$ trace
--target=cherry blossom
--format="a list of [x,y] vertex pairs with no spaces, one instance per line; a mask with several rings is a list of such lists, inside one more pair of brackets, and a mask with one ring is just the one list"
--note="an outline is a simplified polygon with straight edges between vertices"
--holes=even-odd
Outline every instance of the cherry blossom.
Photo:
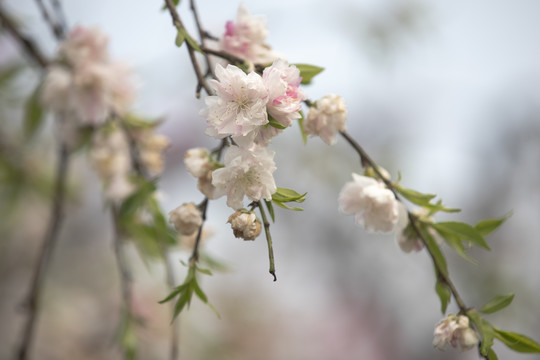
[[277,190],[272,173],[277,169],[273,159],[275,152],[255,145],[250,149],[234,146],[229,147],[225,153],[224,158],[225,167],[213,171],[212,178],[212,183],[216,188],[219,195],[227,195],[227,205],[235,210],[243,208],[243,199],[246,195],[249,200],[256,201],[262,199],[271,200],[273,194]]
[[250,146],[256,134],[255,130],[260,126],[268,123],[266,108],[268,93],[261,76],[253,72],[246,74],[236,66],[229,65],[225,69],[217,63],[215,71],[217,79],[209,82],[216,91],[217,96],[208,96],[205,100],[207,107],[201,111],[201,115],[206,116],[208,126],[205,134],[220,139],[231,135],[238,144],[245,146]]
[[474,347],[478,344],[479,340],[478,336],[474,330],[469,325],[469,317],[462,315],[457,315],[449,314],[446,318],[440,321],[435,327],[434,334],[433,346],[436,347],[440,350],[444,350],[447,344],[450,344],[454,347],[459,347],[465,351]]

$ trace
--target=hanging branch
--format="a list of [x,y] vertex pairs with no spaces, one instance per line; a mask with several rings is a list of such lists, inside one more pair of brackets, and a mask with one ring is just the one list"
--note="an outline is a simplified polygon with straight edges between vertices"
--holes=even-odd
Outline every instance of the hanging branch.
[[[447,285],[456,301],[461,313],[466,313],[468,309],[446,271],[444,270],[444,266],[440,263],[428,244],[424,234],[418,228],[416,216],[407,210],[408,218],[412,228],[427,250],[437,271],[437,276]],[[397,191],[391,181],[381,173],[378,166],[358,143],[345,131],[340,131],[341,134],[352,147],[353,147],[360,157],[362,166],[366,167],[368,166],[374,171],[377,176],[387,187],[394,195],[397,200],[400,200]]]
[[49,26],[53,34],[57,40],[62,40],[64,37],[64,30],[62,26],[59,22],[54,19],[53,19],[42,0],[35,0],[36,4],[38,7],[44,20]]
[[275,272],[275,266],[273,248],[272,239],[270,231],[270,224],[267,217],[263,207],[262,201],[258,201],[258,205],[263,221],[264,228],[267,241],[269,260],[269,272],[273,277],[275,282],[277,279]]
[[[199,35],[201,46],[205,48],[206,39],[210,37],[208,33],[203,30],[198,12],[196,5],[195,0],[190,0],[190,9],[192,10],[195,21]],[[214,74],[210,59],[210,58],[207,52],[202,52],[205,59],[207,67],[206,76],[210,76],[214,77]],[[200,83],[199,86],[203,86]],[[200,88],[197,89],[200,91]]]
[[40,252],[38,256],[38,262],[34,269],[32,280],[28,296],[24,303],[24,308],[27,310],[28,314],[21,339],[21,343],[19,347],[17,359],[24,360],[28,358],[31,345],[35,331],[35,327],[39,310],[39,305],[41,293],[50,260],[51,255],[56,245],[64,211],[64,205],[66,184],[68,167],[69,152],[67,147],[62,141],[59,148],[59,158],[55,178],[55,182],[53,200],[50,213],[50,218]]

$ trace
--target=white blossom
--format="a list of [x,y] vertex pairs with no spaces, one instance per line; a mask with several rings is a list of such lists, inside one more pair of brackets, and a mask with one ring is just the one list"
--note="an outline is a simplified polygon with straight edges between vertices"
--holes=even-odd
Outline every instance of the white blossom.
[[164,151],[170,144],[169,138],[161,134],[156,134],[149,129],[147,129],[138,133],[135,138],[141,162],[145,169],[150,173],[154,175],[160,174],[163,172],[165,163],[164,156]]
[[273,160],[275,153],[265,148],[255,146],[250,149],[235,146],[231,146],[226,151],[224,157],[224,167],[214,170],[212,174],[212,183],[215,187],[218,195],[227,195],[227,205],[235,210],[243,208],[243,200],[244,196],[253,201],[257,201],[263,198],[267,200],[271,200],[272,195],[277,190],[272,173],[277,169]]
[[396,238],[398,242],[399,247],[403,252],[408,253],[415,251],[417,252],[423,249],[424,246],[423,243],[416,233],[409,224],[408,213],[404,206],[400,206],[399,209],[398,221],[396,225]]
[[459,347],[465,351],[474,347],[478,344],[479,340],[478,336],[474,330],[469,325],[469,317],[462,315],[457,315],[449,314],[446,318],[440,321],[435,327],[434,334],[433,346],[438,348],[440,350],[444,350],[447,344],[450,344],[454,347]]
[[261,232],[262,227],[260,222],[254,213],[243,210],[239,210],[232,214],[228,219],[228,223],[230,223],[233,233],[236,238],[241,238],[245,240],[254,240]]
[[336,140],[336,133],[339,131],[346,131],[346,126],[345,125],[347,113],[344,100],[339,95],[327,95],[317,101],[315,106],[310,108],[304,123],[304,129],[307,134],[319,136],[323,141],[329,145],[335,144]]
[[353,181],[345,184],[339,195],[339,201],[340,209],[344,214],[351,215],[355,215],[356,222],[367,230],[373,232],[379,232],[386,233],[394,231],[397,223],[398,223],[401,203],[395,199],[394,195],[383,183],[371,178],[352,173]]
[[203,224],[202,215],[200,211],[194,203],[186,203],[169,212],[169,221],[181,235],[191,235],[195,233],[199,228]]
[[226,31],[222,38],[221,46],[224,51],[248,61],[255,63],[259,63],[263,64],[272,62],[277,56],[265,42],[268,32],[265,20],[263,16],[255,16],[251,15],[243,4],[240,4],[237,14],[236,22],[228,21],[226,24]]
[[208,126],[205,134],[219,139],[230,136],[240,145],[250,146],[256,134],[255,130],[260,126],[268,123],[266,108],[268,93],[261,76],[253,72],[246,74],[236,66],[229,65],[225,69],[218,63],[215,70],[217,80],[211,80],[209,84],[216,90],[217,96],[209,96],[204,100],[208,108],[201,110],[201,115],[206,117]]

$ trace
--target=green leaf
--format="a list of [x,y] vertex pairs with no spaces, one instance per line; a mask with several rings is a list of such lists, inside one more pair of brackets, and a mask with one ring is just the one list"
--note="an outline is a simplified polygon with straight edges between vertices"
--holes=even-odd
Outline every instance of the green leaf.
[[276,120],[272,117],[269,114],[268,119],[269,121],[267,125],[268,125],[275,128],[282,130],[287,128],[287,127],[283,125]]
[[298,120],[298,122],[302,138],[304,144],[307,144],[307,133],[305,132],[304,125],[304,116],[303,111],[299,111],[300,116],[301,116]]
[[305,209],[298,207],[290,207],[287,205],[279,201],[273,200],[273,204],[274,203],[280,207],[284,208],[288,210],[298,211],[302,211]]
[[291,189],[277,187],[277,191],[272,195],[272,199],[273,201],[284,202],[290,202],[292,201],[300,203],[304,201],[307,193],[301,194]]
[[446,314],[446,310],[451,298],[451,292],[448,286],[443,282],[439,280],[436,283],[435,289],[440,299],[441,303],[441,310],[442,314]]
[[487,355],[493,344],[494,333],[493,326],[487,321],[482,318],[475,309],[470,309],[472,310],[468,310],[466,314],[473,323],[482,340],[482,343],[480,347],[480,351],[482,355]]
[[186,39],[186,35],[187,35],[186,31],[182,27],[178,27],[177,35],[175,41],[175,43],[177,47],[181,47],[184,42]]
[[512,214],[510,213],[501,218],[487,219],[479,222],[475,225],[475,229],[484,236],[486,236],[494,231],[506,221]]
[[481,233],[476,230],[475,228],[468,224],[461,222],[440,222],[432,225],[444,238],[444,234],[447,233],[453,234],[457,236],[462,240],[471,242],[488,250],[491,248],[489,247]]
[[295,66],[300,70],[300,76],[302,77],[301,84],[305,85],[310,84],[313,77],[317,75],[322,72],[324,68],[312,65],[306,64],[292,64]]
[[401,195],[411,202],[417,205],[422,206],[430,205],[430,201],[436,197],[436,195],[432,194],[424,194],[414,190],[410,189],[403,188],[399,186],[396,188]]
[[498,358],[496,354],[491,347],[488,351],[487,356],[488,360],[498,360]]
[[271,201],[265,200],[264,200],[269,213],[273,223],[275,223],[275,215],[273,206]]
[[[426,241],[426,245],[430,254],[432,254],[435,262],[440,266],[436,267],[436,271],[441,271],[444,275],[448,276],[448,273],[446,261],[437,243],[429,233],[425,227],[426,226],[421,226],[420,229],[424,238]],[[439,273],[436,273],[437,278],[438,277]]]
[[28,99],[25,105],[24,120],[24,132],[27,139],[31,139],[41,125],[43,120],[43,110],[40,103],[39,96],[40,90],[40,86],[38,86],[31,95]]
[[10,83],[13,78],[23,69],[23,66],[19,65],[12,65],[8,66],[4,65],[4,69],[0,74],[0,87],[4,86],[6,84]]
[[508,294],[506,295],[501,295],[497,296],[484,305],[479,311],[486,314],[490,314],[500,310],[510,305],[514,297],[514,294]]
[[212,272],[208,269],[202,268],[200,268],[197,266],[194,268],[199,272],[207,275],[212,276]]
[[183,284],[175,288],[167,297],[162,300],[161,299],[158,303],[162,304],[167,302],[171,300],[176,297],[179,293],[183,291],[186,286],[186,284]]
[[208,299],[206,295],[199,286],[196,280],[193,283],[195,293],[199,298],[200,300],[206,304],[207,302],[208,304]]
[[463,258],[473,264],[477,265],[478,263],[475,259],[471,257],[467,254],[462,242],[459,237],[456,236],[452,234],[446,233],[443,236],[441,233],[441,235],[447,244],[457,253]]
[[505,331],[501,330],[497,328],[494,328],[495,333],[495,337],[505,344],[509,348],[517,352],[524,353],[540,353],[540,344],[535,341],[527,336],[513,332]]
[[199,45],[191,36],[186,30],[185,32],[186,40],[191,48],[202,54],[204,54],[203,53]]

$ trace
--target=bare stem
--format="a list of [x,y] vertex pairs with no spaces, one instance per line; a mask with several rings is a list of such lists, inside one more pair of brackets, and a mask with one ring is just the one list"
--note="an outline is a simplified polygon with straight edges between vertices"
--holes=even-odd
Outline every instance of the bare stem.
[[[468,309],[446,271],[444,269],[443,265],[439,263],[435,255],[431,251],[427,241],[417,225],[417,220],[414,214],[407,210],[409,221],[418,238],[421,240],[430,256],[440,278],[449,288],[461,312],[465,313]],[[360,157],[362,165],[371,167],[379,179],[387,186],[390,191],[392,191],[396,199],[399,200],[398,193],[391,181],[381,174],[378,166],[357,142],[345,131],[339,132],[356,151]]]
[[[199,35],[200,40],[203,47],[205,47],[206,44],[207,32],[203,30],[198,12],[195,0],[190,0],[190,9],[192,10],[195,21]],[[211,63],[208,53],[204,52],[205,62],[206,60],[207,70],[206,75],[214,76],[214,74]]]
[[[212,95],[213,91],[207,82],[198,62],[195,56],[195,51],[193,47],[186,41],[186,45],[191,62],[195,73],[199,83],[197,88],[204,88],[204,89],[208,95]],[[181,28],[185,30],[185,28],[181,19],[172,0],[164,0],[171,16],[173,24],[176,28]],[[196,93],[198,99],[200,97],[200,93],[198,92]]]
[[208,205],[208,203],[209,199],[205,197],[205,198],[200,205],[198,205],[199,208],[202,214],[202,222],[198,229],[194,247],[192,253],[189,260],[190,266],[195,263],[199,260],[199,249],[204,223],[206,220],[206,216]]
[[38,262],[35,267],[29,292],[24,304],[24,306],[28,313],[16,359],[23,360],[28,358],[35,331],[35,327],[39,310],[41,292],[50,261],[51,255],[56,245],[64,211],[64,202],[68,169],[69,152],[67,146],[62,142],[59,149],[59,158],[56,173],[53,200],[51,207],[50,217],[40,252],[38,256]]
[[275,282],[277,279],[275,272],[275,266],[273,249],[271,233],[270,232],[270,224],[267,217],[263,207],[262,201],[258,201],[258,205],[263,221],[264,228],[267,241],[268,250],[269,258],[269,272],[273,277]]
[[24,49],[27,54],[41,67],[44,68],[47,66],[48,62],[46,58],[38,47],[33,40],[29,37],[21,33],[17,27],[14,20],[4,11],[0,1],[0,21],[2,25],[16,40]]

